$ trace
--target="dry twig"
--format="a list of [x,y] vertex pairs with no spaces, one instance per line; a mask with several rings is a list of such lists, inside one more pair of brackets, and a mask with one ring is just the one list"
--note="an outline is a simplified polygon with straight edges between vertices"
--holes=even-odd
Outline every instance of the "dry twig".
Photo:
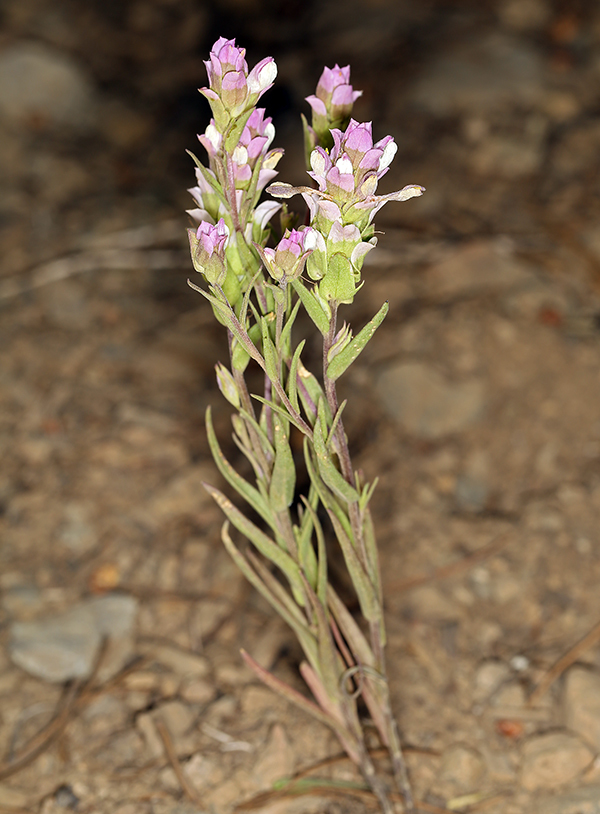
[[559,677],[587,650],[600,640],[600,621],[591,630],[588,634],[571,648],[544,674],[531,694],[527,703],[531,706],[535,705],[545,694],[554,681]]
[[163,721],[157,718],[155,723],[158,733],[162,740],[166,755],[180,784],[182,789],[191,802],[197,805],[201,806],[201,801],[198,794],[184,773],[174,748],[168,728]]

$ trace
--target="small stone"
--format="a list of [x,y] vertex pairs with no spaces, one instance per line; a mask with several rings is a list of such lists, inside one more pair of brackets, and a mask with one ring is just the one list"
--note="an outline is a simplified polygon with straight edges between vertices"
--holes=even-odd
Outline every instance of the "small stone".
[[205,657],[167,645],[148,643],[140,646],[140,651],[149,656],[178,675],[183,676],[194,676],[198,678],[203,678],[207,676],[210,670],[208,661]]
[[13,616],[17,616],[21,618],[40,611],[43,601],[43,594],[36,586],[24,584],[7,588],[2,592],[1,601],[1,605],[3,609]]
[[180,689],[180,695],[186,701],[194,704],[205,705],[211,702],[214,698],[216,694],[216,687],[210,682],[199,679],[193,679],[183,683]]
[[500,687],[505,682],[510,678],[510,670],[507,664],[503,662],[494,660],[484,662],[479,666],[475,675],[474,684],[473,699],[477,702],[487,701]]
[[75,794],[70,786],[66,785],[62,785],[55,791],[54,798],[59,807],[75,810],[79,804],[80,800]]
[[134,597],[116,594],[93,599],[80,603],[65,613],[46,619],[28,622],[16,622],[11,627],[10,656],[16,664],[35,676],[51,682],[61,682],[76,678],[84,678],[90,675],[102,640],[107,639],[106,649],[98,672],[98,679],[102,681],[115,675],[131,657],[133,646],[133,629],[138,603]]
[[0,783],[0,806],[4,807],[8,810],[13,808],[18,809],[25,809],[30,798],[24,792],[10,787],[3,783]]
[[440,776],[443,781],[452,783],[458,792],[470,792],[476,790],[480,784],[486,770],[484,760],[478,752],[468,747],[456,744],[445,750],[442,756],[440,771]]
[[522,761],[521,784],[528,791],[533,791],[558,787],[574,780],[592,763],[595,754],[576,736],[560,732],[541,735],[530,739],[523,746]]
[[517,136],[502,134],[492,134],[484,139],[470,152],[469,161],[473,171],[481,175],[501,176],[505,178],[516,179],[526,177],[538,171],[544,159],[544,151],[543,132],[526,132]]
[[426,586],[412,590],[408,603],[408,609],[411,617],[419,621],[436,622],[454,622],[460,619],[462,615],[462,609],[454,602],[445,596],[436,588],[432,586]]
[[95,120],[94,98],[95,94],[93,86],[78,64],[67,55],[42,43],[22,41],[5,49],[0,55],[0,115],[12,124],[30,126],[38,128],[70,128],[76,130],[88,130]]
[[47,681],[60,683],[75,678],[84,678],[90,675],[102,638],[96,626],[94,615],[89,607],[80,605],[61,615],[43,620],[27,622],[16,622],[11,627],[10,655],[15,663],[30,674]]
[[224,769],[220,764],[200,753],[195,753],[188,762],[184,764],[183,770],[190,780],[196,790],[201,791],[208,787],[212,787],[223,781],[224,775]]
[[498,14],[502,23],[508,27],[522,32],[539,30],[546,25],[550,18],[552,11],[550,5],[544,0],[503,0],[498,9]]
[[184,736],[190,729],[194,721],[192,712],[188,706],[180,701],[175,700],[165,703],[156,710],[154,714],[159,717],[165,724],[174,740]]
[[434,439],[464,430],[481,416],[485,402],[483,381],[473,379],[457,383],[447,382],[433,367],[417,362],[408,362],[389,367],[378,379],[376,389],[386,409],[396,418],[406,431],[419,438]]
[[600,785],[591,785],[582,787],[561,794],[548,796],[536,796],[536,803],[535,814],[600,814]]
[[579,666],[574,666],[566,674],[563,693],[563,709],[565,726],[580,735],[597,750],[600,750],[600,677],[597,673]]
[[415,83],[411,96],[415,104],[436,115],[449,115],[463,111],[468,113],[474,111],[487,112],[504,108],[508,105],[517,106],[535,105],[543,94],[544,67],[539,52],[524,40],[497,31],[485,37],[475,38],[459,43],[429,63],[420,79]]
[[283,726],[278,723],[273,725],[267,742],[253,770],[254,777],[262,788],[270,787],[275,781],[291,775],[294,769],[294,755]]
[[63,545],[76,555],[85,554],[94,548],[98,540],[98,536],[89,520],[89,510],[84,504],[76,502],[67,502],[64,507],[64,516],[63,525],[59,534],[59,538]]
[[479,513],[483,511],[486,505],[489,494],[489,488],[485,480],[467,473],[459,476],[456,480],[455,491],[455,497],[456,503],[459,509],[466,512]]
[[532,270],[520,260],[514,257],[510,243],[505,240],[496,238],[492,240],[476,240],[459,247],[427,270],[423,277],[424,286],[429,295],[438,298],[449,298],[478,293],[507,290],[518,284],[523,285],[534,278]]

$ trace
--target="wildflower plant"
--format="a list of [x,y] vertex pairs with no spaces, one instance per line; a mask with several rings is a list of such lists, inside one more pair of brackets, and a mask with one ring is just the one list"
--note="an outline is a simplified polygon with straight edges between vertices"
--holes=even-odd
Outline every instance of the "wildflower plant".
[[[233,409],[233,439],[251,466],[252,478],[243,478],[225,458],[215,433],[210,408],[205,416],[209,445],[220,473],[247,506],[243,511],[215,486],[204,485],[227,517],[222,530],[222,542],[241,571],[295,633],[306,658],[299,668],[313,699],[282,682],[242,651],[245,662],[264,683],[333,730],[387,814],[393,810],[385,781],[378,775],[368,751],[357,703],[361,696],[390,756],[395,780],[408,812],[414,808],[391,703],[385,663],[386,638],[378,552],[369,505],[377,481],[369,483],[353,468],[336,385],[372,337],[388,312],[387,302],[355,336],[349,324],[337,322],[340,306],[351,303],[362,285],[361,272],[365,255],[375,247],[373,216],[389,201],[404,201],[423,193],[423,188],[414,184],[387,195],[377,195],[378,182],[387,172],[397,148],[391,135],[373,143],[371,123],[360,123],[351,118],[353,103],[361,93],[350,85],[350,67],[325,68],[314,95],[307,98],[312,110],[312,123],[303,120],[311,186],[294,187],[274,180],[283,150],[270,148],[275,134],[272,121],[257,104],[276,79],[277,67],[269,56],[249,71],[243,48],[222,37],[214,45],[206,65],[209,85],[201,89],[214,115],[200,140],[208,156],[207,167],[195,157],[197,185],[190,190],[197,206],[188,212],[200,225],[188,230],[193,264],[201,284],[189,283],[211,303],[216,319],[227,329],[230,363],[216,366],[217,383]],[[353,618],[328,577],[326,535],[336,538],[359,603],[362,620]],[[293,329],[300,308],[305,310],[322,340],[322,368],[317,374],[305,367],[302,357],[306,339],[296,340]],[[292,218],[277,200],[260,201],[264,189],[276,200],[301,195],[308,206],[309,225],[292,228]],[[250,393],[245,372],[254,364],[265,374],[261,393]],[[304,467],[310,485],[304,494],[297,494],[297,469]],[[286,227],[278,240],[270,221],[278,211]],[[303,459],[297,460],[291,441],[292,433],[303,439]],[[231,526],[249,545],[233,542]]]

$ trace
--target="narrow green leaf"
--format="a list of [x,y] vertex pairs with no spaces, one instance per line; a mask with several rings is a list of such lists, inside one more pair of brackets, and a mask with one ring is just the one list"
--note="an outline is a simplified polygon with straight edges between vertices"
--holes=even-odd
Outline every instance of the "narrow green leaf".
[[289,347],[291,340],[291,332],[301,304],[301,301],[298,299],[295,304],[290,315],[285,324],[281,333],[279,348],[280,352],[284,352],[287,348],[287,352],[286,356],[289,356]]
[[[299,504],[298,510],[300,526],[294,526],[294,530],[298,551],[298,560],[312,587],[316,590],[317,580],[317,558],[312,543],[312,535],[314,527],[313,516],[310,512],[305,510],[303,504]],[[309,491],[308,501],[313,509],[318,506],[319,500],[315,487],[311,484]],[[300,499],[306,504],[307,499],[303,494]]]
[[298,397],[298,384],[297,380],[298,374],[298,367],[301,353],[304,348],[306,340],[302,340],[297,347],[293,355],[288,376],[288,396],[292,405],[296,412],[300,412]]
[[209,185],[222,202],[226,203],[221,185],[213,173],[205,167],[197,157],[190,151],[186,150],[187,154],[191,157],[198,168],[201,172],[204,178]]
[[192,282],[189,278],[187,282],[191,288],[201,294],[225,317],[229,317],[231,310],[227,302],[219,299],[212,294],[206,291]]
[[368,622],[381,621],[382,611],[375,590],[359,558],[355,548],[339,520],[331,510],[329,515],[344,557],[345,562],[360,604],[362,614]]
[[337,412],[334,418],[328,435],[327,442],[327,446],[331,447],[335,433],[343,412],[347,404],[347,400],[344,400],[339,407]]
[[329,699],[335,703],[339,700],[339,678],[345,666],[342,662],[340,654],[335,645],[327,616],[327,604],[322,604],[306,578],[303,574],[306,591],[312,606],[317,625],[317,632],[316,636],[318,652],[318,660],[313,666]]
[[217,467],[225,479],[269,525],[273,525],[274,521],[272,510],[257,490],[236,472],[224,455],[219,445],[212,420],[211,410],[209,406],[206,411],[206,428],[209,445]]
[[243,298],[242,303],[239,314],[239,319],[242,324],[246,324],[247,317],[247,313],[250,301],[250,297],[254,286],[257,280],[260,276],[260,269],[250,281]]
[[222,492],[208,484],[204,483],[204,487],[211,495],[226,516],[237,529],[253,543],[260,553],[279,568],[285,575],[293,590],[303,593],[304,589],[299,567],[287,552],[278,545],[245,516]]
[[250,463],[253,469],[257,483],[259,486],[266,475],[263,467],[259,464],[258,460],[251,447],[252,446],[244,446],[237,436],[238,435],[233,435],[234,442],[238,448]]
[[337,380],[357,358],[382,322],[389,310],[389,302],[386,301],[374,317],[359,333],[330,363],[327,368],[327,376],[333,380]]
[[319,472],[315,454],[307,439],[305,437],[304,451],[307,470],[311,484],[314,486],[320,501],[327,510],[334,512],[342,524],[344,524],[350,536],[351,532],[349,521],[346,512],[333,492],[325,484]]
[[240,409],[239,413],[256,434],[258,437],[262,450],[268,461],[274,460],[275,452],[273,447],[268,438],[267,434],[253,416],[244,409]]
[[310,318],[318,329],[324,336],[329,332],[330,318],[324,311],[321,305],[313,293],[308,290],[301,278],[292,281],[292,284]]
[[380,606],[383,607],[383,592],[381,582],[381,575],[377,543],[370,510],[366,509],[363,516],[363,538],[365,542],[365,546],[367,559],[367,566],[371,582],[375,589]]
[[372,484],[366,484],[362,490],[359,503],[359,508],[361,512],[365,511],[370,501],[377,486],[379,481],[379,477],[376,477]]
[[293,502],[296,479],[295,466],[289,440],[289,421],[284,421],[278,413],[273,413],[273,431],[275,451],[275,457],[269,490],[270,504],[274,512],[280,512],[286,510]]
[[265,371],[271,382],[275,383],[280,380],[279,361],[277,351],[270,335],[268,322],[266,317],[261,317],[262,341],[262,347],[265,364]]
[[[246,554],[248,560],[268,588],[287,610],[288,617],[282,617],[290,626],[296,635],[307,658],[314,659],[317,655],[317,645],[314,633],[309,626],[306,617],[293,597],[289,595],[285,588],[259,557],[250,550]],[[303,595],[303,607],[307,602],[305,593]]]
[[[267,569],[262,566],[262,572],[256,573],[261,569],[256,567],[259,562],[257,558],[249,550],[245,556],[234,544],[229,533],[229,524],[227,520],[223,526],[221,534],[223,544],[236,565],[248,581],[267,601],[281,617],[292,629],[298,637],[307,640],[312,636],[300,609],[289,596],[281,584],[277,582]],[[268,584],[264,578],[267,574],[270,578]]]
[[232,153],[238,143],[243,130],[254,109],[250,109],[235,120],[228,131],[225,135],[223,143],[223,148],[226,153]]
[[345,479],[336,467],[329,453],[320,421],[317,421],[313,429],[313,441],[319,472],[325,483],[336,495],[347,503],[353,503],[358,501],[359,496],[356,490]]
[[252,398],[269,407],[274,411],[288,420],[296,427],[306,435],[305,428],[291,415],[290,415],[286,409],[262,397],[252,393]]
[[299,361],[298,368],[298,389],[302,405],[312,426],[317,416],[317,406],[321,400],[326,402],[322,388],[316,377]]
[[[303,495],[303,502],[306,508],[306,516],[311,522],[306,524],[310,529],[314,528],[317,538],[317,547],[316,568],[308,573],[306,567],[304,571],[311,585],[315,591],[321,603],[326,604],[327,599],[326,595],[327,583],[327,562],[324,533],[314,506]],[[313,546],[309,545],[309,549],[312,554],[313,560],[315,558]],[[310,536],[308,540],[310,544]]]

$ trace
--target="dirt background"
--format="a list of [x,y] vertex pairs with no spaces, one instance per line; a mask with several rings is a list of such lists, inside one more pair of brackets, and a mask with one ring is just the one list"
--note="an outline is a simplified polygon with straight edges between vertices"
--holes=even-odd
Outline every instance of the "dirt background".
[[[385,233],[365,270],[366,286],[347,316],[359,326],[388,298],[391,314],[343,386],[352,397],[346,417],[357,464],[382,480],[374,501],[387,597],[390,675],[416,795],[425,811],[568,814],[600,812],[600,694],[598,521],[600,510],[600,185],[600,12],[595,2],[556,0],[290,2],[243,0],[206,4],[198,0],[4,0],[0,6],[0,348],[0,755],[0,812],[119,814],[224,814],[316,762],[340,754],[333,736],[264,690],[241,664],[239,646],[297,687],[298,649],[289,632],[240,578],[219,545],[220,515],[200,487],[203,479],[218,483],[202,428],[205,406],[214,404],[218,431],[235,462],[228,415],[213,380],[214,363],[225,354],[224,339],[201,299],[185,285],[190,272],[184,238],[193,164],[185,154],[207,123],[208,108],[195,89],[205,83],[204,59],[217,36],[237,37],[251,64],[270,54],[280,65],[277,85],[264,100],[286,152],[279,178],[296,184],[304,179],[299,114],[324,65],[352,63],[353,86],[365,90],[354,115],[373,122],[376,137],[393,134],[400,148],[382,191],[417,182],[428,188],[423,199],[387,206],[377,223]],[[343,813],[373,808],[369,795],[321,789],[319,796],[258,798],[257,810]],[[62,679],[54,655],[22,642],[31,631],[69,651]],[[317,767],[319,778],[359,781],[342,758]],[[550,667],[589,633],[588,641],[545,682]]]

